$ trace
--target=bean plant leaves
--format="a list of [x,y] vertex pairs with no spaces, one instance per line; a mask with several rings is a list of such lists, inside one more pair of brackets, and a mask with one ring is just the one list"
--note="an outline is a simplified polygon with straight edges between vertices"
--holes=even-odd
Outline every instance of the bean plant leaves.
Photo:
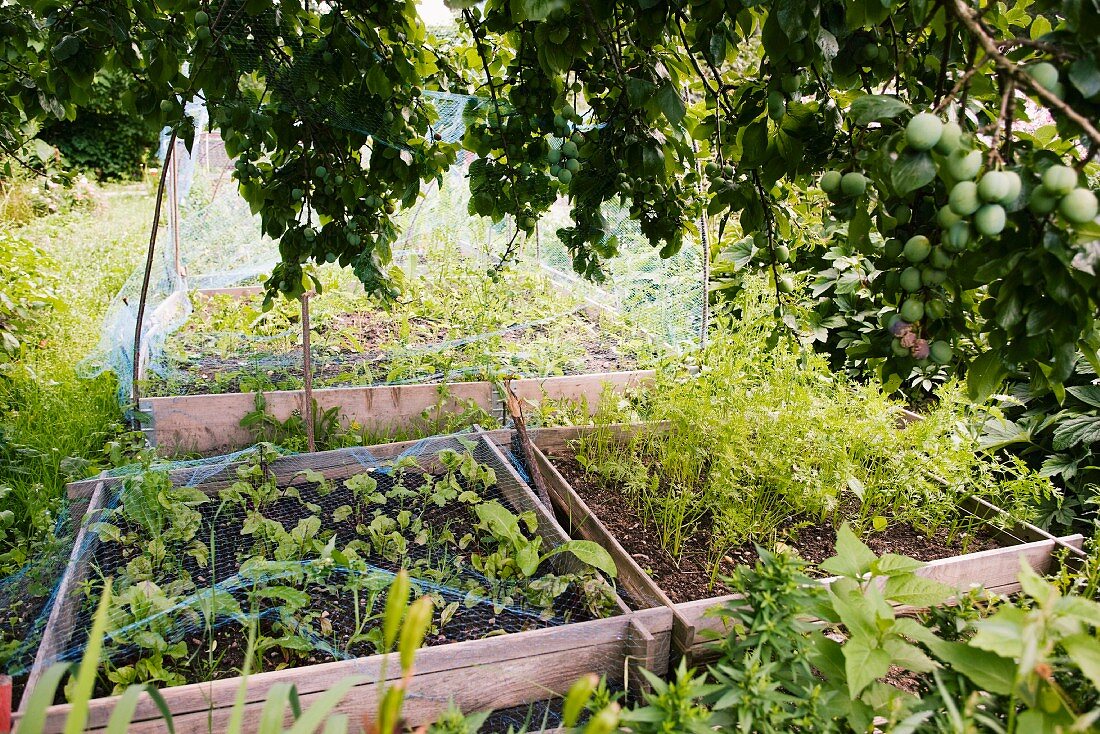
[[1062,639],[1061,643],[1066,652],[1073,661],[1089,679],[1094,687],[1100,689],[1100,642],[1090,635],[1084,634],[1077,634]]
[[892,553],[885,553],[873,563],[871,569],[876,575],[893,576],[897,576],[911,573],[927,564],[908,557]]
[[912,574],[893,576],[887,579],[884,592],[886,597],[892,601],[901,604],[919,607],[928,607],[943,603],[954,593],[954,589],[937,581]]
[[1065,419],[1056,426],[1053,436],[1053,447],[1057,452],[1073,446],[1083,445],[1088,446],[1100,440],[1100,416],[1081,416],[1074,418]]
[[1072,386],[1066,388],[1066,392],[1081,401],[1093,407],[1100,408],[1100,385],[1089,385],[1085,386]]
[[1005,607],[992,616],[975,624],[978,631],[969,644],[974,647],[991,652],[1001,653],[1011,657],[1019,657],[1023,652],[1022,632],[1026,624],[1026,611],[1013,607]]
[[932,652],[940,659],[952,666],[954,670],[961,673],[983,689],[999,695],[1009,695],[1013,691],[1017,671],[1015,662],[994,652],[978,648],[959,642],[940,641],[931,646]]

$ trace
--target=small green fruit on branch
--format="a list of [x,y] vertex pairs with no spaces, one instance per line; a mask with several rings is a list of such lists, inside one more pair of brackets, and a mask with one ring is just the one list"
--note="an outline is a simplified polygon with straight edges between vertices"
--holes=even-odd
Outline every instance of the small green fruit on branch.
[[976,12],[966,4],[965,0],[951,0],[951,6],[955,14],[981,46],[983,50],[993,61],[1019,84],[1032,91],[1049,107],[1057,111],[1079,126],[1095,145],[1100,145],[1100,132],[1091,121],[1079,113],[1034,77],[1004,55],[992,37],[983,28]]

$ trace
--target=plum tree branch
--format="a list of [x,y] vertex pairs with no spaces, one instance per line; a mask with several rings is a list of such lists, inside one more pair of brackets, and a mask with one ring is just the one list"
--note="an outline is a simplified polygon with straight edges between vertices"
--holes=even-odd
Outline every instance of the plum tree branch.
[[1019,85],[1031,90],[1049,108],[1056,111],[1075,124],[1095,143],[1100,143],[1100,132],[1094,124],[1049,90],[1038,83],[1017,64],[1006,57],[990,34],[985,30],[975,12],[962,0],[952,0],[952,9],[956,16],[982,48],[987,56]]

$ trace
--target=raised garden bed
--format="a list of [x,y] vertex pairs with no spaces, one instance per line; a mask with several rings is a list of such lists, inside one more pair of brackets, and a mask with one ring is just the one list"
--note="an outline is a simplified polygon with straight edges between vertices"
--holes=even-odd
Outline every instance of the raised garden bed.
[[[426,436],[438,432],[433,429],[457,416],[479,412],[503,420],[503,402],[494,383],[481,381],[449,384],[330,388],[316,389],[312,393],[320,411],[337,408],[345,425],[354,422],[373,434],[424,431]],[[142,411],[148,418],[146,430],[149,440],[164,455],[225,453],[254,443],[255,437],[240,421],[256,408],[256,395],[252,393],[229,393],[225,394],[151,398],[142,400]],[[590,411],[595,411],[605,390],[620,391],[652,382],[654,374],[651,370],[512,380],[511,386],[520,399],[533,405],[546,401],[566,401],[587,406]],[[267,410],[274,418],[284,421],[295,413],[301,414],[306,405],[304,391],[264,392]]]
[[[490,278],[486,263],[452,248],[436,247],[425,256],[438,264],[436,276],[419,272],[419,258],[411,255],[402,278],[404,290],[392,304],[382,304],[366,295],[358,282],[345,273],[325,273],[324,290],[310,301],[311,347],[315,387],[482,380],[501,373],[540,377],[632,370],[651,365],[660,350],[645,332],[614,311],[595,305],[561,287],[536,267],[516,266]],[[293,390],[302,388],[301,315],[298,303],[277,300],[269,311],[263,311],[264,293],[257,287],[192,291],[190,315],[142,368],[145,395],[162,396],[240,392],[258,384],[270,389]]]
[[[716,570],[705,561],[705,531],[685,539],[685,551],[678,560],[670,555],[655,537],[656,529],[631,507],[619,489],[586,472],[577,459],[573,447],[576,439],[594,432],[591,427],[541,428],[534,437],[536,461],[547,482],[554,507],[574,536],[597,541],[613,555],[620,570],[620,584],[643,606],[669,605],[674,611],[673,645],[679,652],[697,657],[705,652],[708,632],[722,631],[720,620],[706,615],[708,610],[734,599],[721,584],[720,575],[739,563],[753,563],[757,556],[751,543],[731,550]],[[1079,551],[1084,539],[1079,535],[1056,538],[1026,523],[1008,523],[999,509],[984,500],[973,498],[960,502],[954,533],[939,528],[930,535],[905,524],[893,524],[883,531],[866,533],[862,539],[877,553],[894,552],[928,562],[918,573],[963,590],[979,584],[991,592],[1006,594],[1020,590],[1017,580],[1021,559],[1040,572],[1051,571],[1058,550]],[[835,529],[831,523],[817,522],[798,527],[781,539],[782,543],[815,564],[834,554]],[[627,443],[638,431],[663,431],[662,426],[626,424],[602,427],[605,440]]]
[[[632,612],[607,581],[608,557],[590,546],[574,544],[528,488],[484,431],[457,438],[281,457],[258,453],[246,460],[70,484],[73,501],[88,500],[86,516],[29,678],[32,684],[50,662],[79,657],[101,577],[117,578],[105,664],[91,708],[89,730],[103,729],[116,700],[108,688],[145,679],[161,685],[179,730],[222,730],[236,697],[246,638],[254,628],[261,642],[248,683],[247,701],[257,715],[267,691],[277,682],[296,683],[304,706],[343,676],[366,676],[339,708],[356,719],[375,710],[379,679],[399,676],[395,664],[385,670],[376,646],[377,617],[391,573],[401,566],[409,568],[416,593],[436,600],[436,615],[410,687],[405,715],[410,726],[430,723],[452,700],[466,711],[526,705],[562,694],[578,676],[591,671],[621,680],[627,661],[660,671],[666,663],[671,629],[671,610]],[[163,731],[156,705],[143,699],[131,731]],[[50,710],[48,731],[59,731],[69,706],[60,703]]]

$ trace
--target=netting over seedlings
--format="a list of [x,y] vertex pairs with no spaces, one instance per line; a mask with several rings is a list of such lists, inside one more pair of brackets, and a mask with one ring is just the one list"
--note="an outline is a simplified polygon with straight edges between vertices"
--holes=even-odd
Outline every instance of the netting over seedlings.
[[[705,299],[702,248],[690,240],[673,258],[662,259],[621,206],[605,203],[606,244],[621,253],[608,263],[607,279],[599,284],[577,278],[558,230],[568,225],[568,202],[560,200],[501,273],[493,271],[515,233],[510,219],[498,223],[470,214],[467,164],[460,161],[442,181],[426,186],[418,203],[399,215],[401,230],[391,272],[403,295],[387,307],[366,295],[351,273],[334,265],[316,270],[328,292],[312,300],[313,357],[319,385],[390,384],[486,379],[502,374],[535,377],[647,368],[659,356],[696,344],[701,332]],[[208,300],[195,291],[259,285],[278,260],[278,244],[262,235],[259,221],[239,194],[231,173],[233,166],[216,134],[200,133],[190,150],[178,141],[168,182],[166,223],[161,232],[142,328],[140,368],[149,395],[238,391],[242,378],[288,389],[301,387],[300,304],[284,302],[267,314],[262,311],[263,296],[255,291]],[[105,319],[98,349],[83,365],[88,375],[111,369],[120,377],[120,402],[128,404],[132,375],[134,331],[143,275],[139,267],[116,296]],[[464,105],[480,99],[433,92],[426,99],[438,112],[437,130],[448,140],[462,137]]]
[[[286,456],[263,444],[227,457],[133,471],[108,480],[90,509],[86,532],[67,571],[71,578],[53,604],[60,605],[44,641],[45,663],[79,659],[86,645],[91,616],[106,579],[115,580],[97,694],[105,695],[141,681],[170,686],[234,676],[244,666],[249,633],[256,635],[253,672],[373,655],[382,649],[380,622],[386,593],[396,570],[409,569],[415,597],[430,596],[436,609],[426,644],[436,645],[616,615],[621,608],[609,579],[615,571],[608,555],[590,543],[566,540],[550,521],[540,521],[533,495],[478,432],[424,440],[400,452],[381,446],[379,456],[364,448]],[[36,644],[8,662],[9,672],[25,676]]]

